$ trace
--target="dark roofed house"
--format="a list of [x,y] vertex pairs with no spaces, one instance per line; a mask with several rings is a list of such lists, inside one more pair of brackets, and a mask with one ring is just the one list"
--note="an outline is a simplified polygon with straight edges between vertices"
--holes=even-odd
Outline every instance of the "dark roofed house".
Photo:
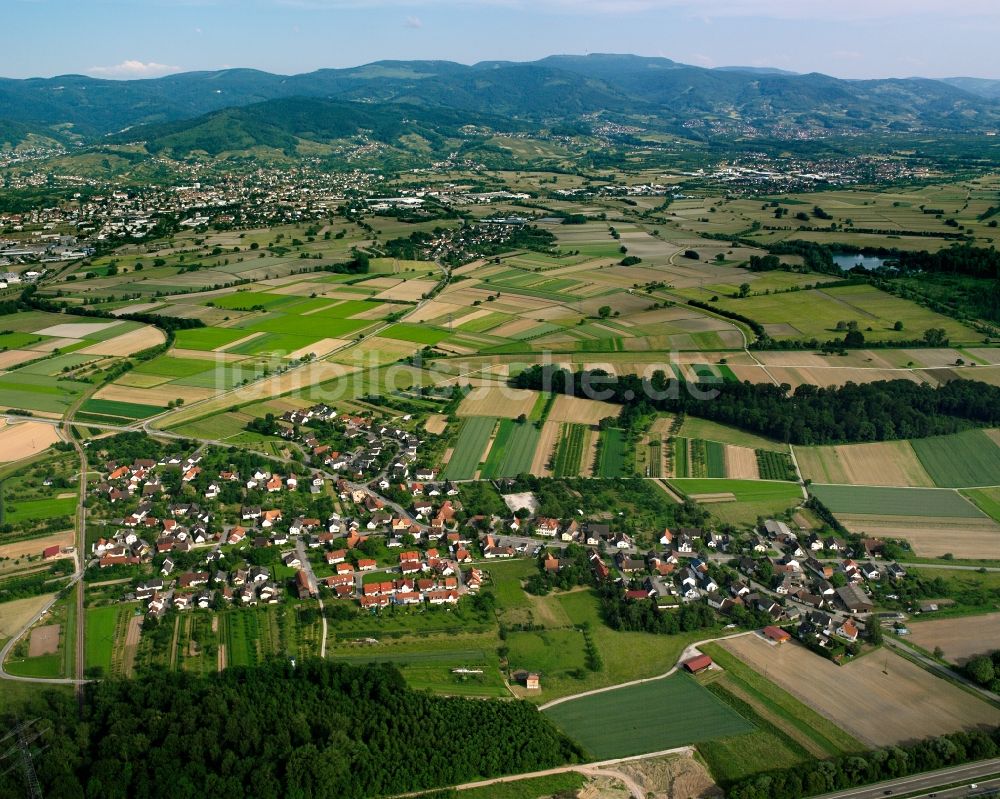
[[851,583],[840,588],[836,589],[837,597],[850,612],[870,612],[873,608],[873,602],[865,593],[862,589]]

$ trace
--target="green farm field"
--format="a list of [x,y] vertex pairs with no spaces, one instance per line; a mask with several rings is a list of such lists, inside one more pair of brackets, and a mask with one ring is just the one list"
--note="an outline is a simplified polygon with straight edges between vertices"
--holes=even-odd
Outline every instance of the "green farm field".
[[970,489],[959,492],[968,498],[982,511],[996,521],[1000,522],[1000,488],[985,488],[981,489]]
[[589,427],[582,424],[567,424],[563,426],[555,454],[554,463],[554,474],[557,478],[576,476],[580,473],[584,448]]
[[600,453],[596,471],[598,476],[602,478],[616,478],[625,476],[624,461],[626,446],[624,431],[616,428],[609,428],[601,431],[600,446]]
[[973,430],[950,436],[915,439],[910,442],[918,458],[937,486],[944,487],[967,487],[1000,485],[1000,446],[982,430]]
[[74,495],[70,497],[27,500],[20,500],[13,502],[5,502],[3,509],[3,522],[15,524],[27,521],[36,521],[74,515],[78,500]]
[[101,668],[103,675],[111,675],[112,661],[116,640],[116,633],[119,617],[123,609],[116,605],[86,609],[86,625],[85,668]]
[[469,417],[464,423],[455,444],[452,456],[444,471],[443,475],[446,479],[461,480],[466,480],[474,478],[478,469],[484,451],[497,423],[497,419],[493,417]]
[[598,759],[607,759],[644,754],[717,738],[752,732],[754,726],[687,675],[678,674],[671,677],[564,702],[544,711],[566,734],[580,742],[591,755]]
[[493,444],[481,471],[481,477],[485,479],[497,477],[513,477],[529,471],[540,434],[539,430],[530,422],[520,423],[510,419],[501,419],[499,428]]
[[955,491],[946,489],[880,487],[864,486],[814,485],[809,488],[833,513],[870,514],[888,516],[922,516],[938,518],[981,518],[985,515],[972,503]]

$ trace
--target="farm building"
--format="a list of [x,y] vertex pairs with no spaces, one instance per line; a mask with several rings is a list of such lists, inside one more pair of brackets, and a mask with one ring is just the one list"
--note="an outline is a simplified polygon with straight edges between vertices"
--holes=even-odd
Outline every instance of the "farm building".
[[791,635],[786,631],[779,627],[772,625],[763,628],[763,633],[766,638],[778,644],[785,643],[791,639]]
[[849,584],[836,589],[837,595],[840,600],[849,611],[856,612],[870,612],[873,608],[873,604],[871,600],[859,586]]
[[681,665],[689,672],[693,674],[697,674],[710,668],[713,664],[712,658],[705,654],[696,656],[684,661]]
[[61,549],[58,545],[54,545],[44,549],[42,555],[45,560],[53,559],[59,557],[61,553]]

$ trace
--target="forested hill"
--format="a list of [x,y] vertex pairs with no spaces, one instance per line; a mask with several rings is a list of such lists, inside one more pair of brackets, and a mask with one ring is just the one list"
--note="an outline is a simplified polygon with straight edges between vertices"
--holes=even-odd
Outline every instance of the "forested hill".
[[[82,721],[77,721],[76,703],[66,695],[52,693],[25,711],[53,726],[45,741],[51,746],[36,764],[46,799],[98,799],[206,797],[233,799],[360,799],[466,782],[477,778],[542,769],[580,760],[583,753],[529,703],[436,697],[409,689],[396,669],[385,665],[350,666],[315,660],[292,665],[284,660],[253,668],[234,668],[207,676],[162,672],[149,673],[133,680],[100,682],[87,687]],[[0,777],[0,797],[24,795],[18,772]]]
[[0,123],[18,123],[0,128],[0,134],[13,139],[29,131],[46,136],[77,137],[93,142],[132,126],[197,118],[207,113],[271,100],[303,97],[386,105],[398,103],[445,107],[471,115],[482,114],[557,124],[600,119],[632,120],[647,128],[667,128],[698,136],[683,123],[735,125],[749,124],[765,130],[790,127],[843,131],[987,131],[1000,125],[1000,101],[982,91],[980,85],[918,79],[847,81],[816,73],[801,75],[769,70],[707,69],[658,58],[593,53],[586,56],[554,56],[530,63],[484,62],[472,66],[442,61],[385,61],[347,69],[324,69],[302,75],[284,76],[248,69],[185,73],[154,79],[117,81],[71,75],[45,79],[15,80],[0,78]]
[[957,380],[935,387],[906,380],[881,381],[830,388],[802,385],[792,391],[789,385],[757,384],[734,382],[687,384],[657,371],[646,386],[641,378],[631,375],[615,378],[600,370],[576,373],[535,365],[512,379],[514,387],[550,391],[586,397],[602,391],[601,399],[623,403],[622,419],[624,424],[654,411],[681,412],[749,430],[787,443],[810,445],[890,440],[950,434],[976,426],[1000,425],[1000,388],[977,381]]

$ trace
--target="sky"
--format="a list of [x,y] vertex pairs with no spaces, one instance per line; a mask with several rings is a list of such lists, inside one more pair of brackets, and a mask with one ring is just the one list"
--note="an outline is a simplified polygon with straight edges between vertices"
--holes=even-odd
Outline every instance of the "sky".
[[802,0],[3,0],[0,20],[6,33],[0,53],[0,76],[22,78],[74,73],[109,78],[145,78],[185,71],[251,67],[284,74],[358,65],[385,59],[436,59],[472,63],[484,60],[526,61],[558,53],[613,52],[665,57],[699,66],[764,66],[850,78],[975,76],[1000,79],[1000,8],[995,0]]

